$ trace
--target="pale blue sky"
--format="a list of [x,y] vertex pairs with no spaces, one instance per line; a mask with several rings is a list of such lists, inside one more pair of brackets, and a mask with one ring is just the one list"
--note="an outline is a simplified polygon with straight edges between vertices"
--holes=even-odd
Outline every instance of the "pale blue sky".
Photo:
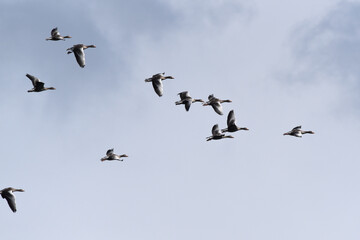
[[[278,240],[359,239],[360,212],[358,187],[360,166],[358,133],[360,129],[358,52],[360,40],[358,27],[360,1],[321,0],[317,1],[271,1],[225,0],[195,1],[188,0],[128,1],[0,1],[1,66],[2,92],[0,96],[0,172],[0,188],[11,186],[25,189],[25,193],[16,193],[18,213],[12,213],[5,200],[0,199],[0,223],[3,239],[20,240],[106,239],[151,240],[216,239]],[[234,101],[223,105],[225,116],[219,116],[210,108],[195,103],[187,113],[183,106],[175,106],[176,94],[187,89],[193,97],[206,99],[209,94]],[[206,142],[214,123],[225,128],[227,112],[234,109],[238,124],[248,127],[251,131],[233,133],[234,139]],[[77,43],[94,44],[98,48],[86,50],[86,66],[83,70],[77,64],[73,55],[66,55],[66,49]],[[159,98],[145,79],[158,72],[165,72],[176,79],[164,81],[164,96]],[[27,93],[32,83],[25,77],[26,73],[37,76],[48,86],[57,87],[56,91]],[[300,123],[306,129],[317,133],[300,139],[281,135]],[[124,162],[99,162],[108,148],[115,148],[116,153],[130,155]],[[56,42],[45,41],[53,27],[58,27],[61,34],[73,36],[69,40]]]

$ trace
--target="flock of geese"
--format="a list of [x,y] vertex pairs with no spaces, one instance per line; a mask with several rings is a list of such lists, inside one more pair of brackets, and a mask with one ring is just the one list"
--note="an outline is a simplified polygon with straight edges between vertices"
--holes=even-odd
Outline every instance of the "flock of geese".
[[[189,111],[192,103],[199,102],[203,103],[203,106],[211,106],[218,115],[223,115],[222,103],[231,103],[231,100],[222,100],[217,98],[212,94],[208,96],[208,101],[206,102],[201,99],[195,99],[190,96],[188,91],[184,91],[177,94],[180,96],[180,100],[175,102],[176,105],[184,104],[186,111]],[[228,113],[227,120],[227,128],[221,129],[221,131],[217,123],[212,128],[212,135],[206,138],[206,141],[214,140],[218,140],[226,138],[234,138],[233,136],[224,134],[227,132],[236,132],[242,130],[250,130],[245,127],[238,127],[236,124],[234,110],[232,110]],[[94,45],[77,44],[72,47],[67,49],[67,54],[74,53],[77,62],[81,68],[85,68],[85,55],[84,50],[88,48],[96,48],[96,46]],[[160,98],[163,94],[163,85],[162,81],[168,79],[175,79],[171,76],[165,76],[165,73],[158,73],[149,78],[145,79],[145,82],[151,82],[156,93]],[[14,192],[24,192],[24,190],[10,187],[0,190],[1,197],[7,201],[10,208],[13,212],[17,212]],[[40,92],[48,90],[57,90],[53,87],[45,87],[45,84],[36,77],[27,73],[26,76],[32,81],[33,88],[27,92]],[[129,157],[125,154],[118,155],[114,153],[114,149],[110,149],[106,151],[106,156],[100,159],[102,161],[123,161],[123,157]],[[298,126],[283,134],[301,138],[303,134],[314,134],[314,131],[305,131],[301,129],[301,126]],[[65,41],[66,38],[71,38],[71,36],[61,36],[57,28],[51,30],[51,36],[45,40],[57,41],[61,40]]]

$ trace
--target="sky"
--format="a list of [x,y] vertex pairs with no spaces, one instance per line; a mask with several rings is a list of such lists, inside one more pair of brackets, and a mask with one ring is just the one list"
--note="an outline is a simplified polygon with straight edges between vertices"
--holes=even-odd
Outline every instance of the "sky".
[[[240,0],[188,0],[86,1],[0,0],[1,63],[0,74],[2,89],[0,96],[0,189],[7,187],[22,188],[26,191],[15,193],[18,212],[12,213],[5,200],[0,199],[0,219],[1,239],[21,240],[106,239],[150,240],[213,239],[281,240],[360,239],[360,213],[358,183],[360,179],[359,147],[360,115],[359,107],[360,71],[358,67],[360,44],[360,2],[347,0],[290,1]],[[192,97],[206,100],[209,93],[232,102],[223,104],[224,116],[218,115],[209,107],[194,103],[188,113],[182,105],[176,107],[177,93],[187,90]],[[234,110],[238,125],[251,130],[232,133],[235,138],[206,142],[214,123],[226,128],[226,117],[229,110]],[[77,43],[94,44],[96,48],[86,49],[86,68],[80,68],[72,54],[66,54],[66,49]],[[143,80],[161,71],[176,78],[164,81],[164,96],[158,97],[150,84]],[[56,87],[56,91],[28,93],[32,86],[26,73],[36,76],[48,86]],[[129,155],[123,162],[100,162],[109,148],[114,148],[115,153]],[[299,125],[316,133],[299,138],[281,135]],[[55,42],[45,41],[55,26],[62,35],[71,35],[71,39]]]

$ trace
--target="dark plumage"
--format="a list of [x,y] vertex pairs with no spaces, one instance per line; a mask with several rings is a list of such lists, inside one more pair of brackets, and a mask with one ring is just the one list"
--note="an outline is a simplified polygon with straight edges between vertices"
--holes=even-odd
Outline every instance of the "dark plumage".
[[174,77],[170,76],[164,76],[165,72],[163,73],[159,73],[152,76],[151,78],[145,79],[145,82],[152,82],[153,87],[157,95],[160,97],[163,95],[163,86],[162,81],[166,79],[174,79]]
[[180,93],[177,94],[180,95],[181,100],[174,103],[177,105],[184,104],[185,106],[186,111],[189,111],[190,108],[192,103],[197,102],[204,102],[203,100],[199,99],[194,99],[189,95],[188,91],[184,91]]
[[301,138],[303,134],[314,134],[314,132],[312,131],[305,131],[301,130],[301,126],[296,126],[298,127],[295,127],[290,131],[283,134],[284,135],[288,135],[292,136],[299,137]]
[[48,90],[57,90],[53,87],[45,88],[44,85],[44,83],[42,82],[36,77],[29,74],[26,74],[27,77],[31,80],[33,85],[33,89],[27,91],[30,92],[40,92]]
[[107,150],[106,155],[105,157],[101,158],[101,161],[106,161],[106,160],[110,161],[115,160],[119,161],[123,161],[122,157],[129,157],[126,154],[118,155],[113,152],[114,151],[113,147],[112,149]]
[[58,31],[57,27],[55,28],[53,28],[51,32],[51,36],[50,38],[46,38],[46,40],[58,41],[59,40],[65,40],[65,38],[71,38],[71,36],[61,36],[59,32]]
[[83,68],[85,67],[85,56],[84,49],[91,48],[96,48],[96,46],[95,45],[91,45],[77,44],[72,47],[67,49],[67,54],[74,53],[76,59],[80,67]]
[[221,133],[219,128],[218,125],[219,124],[215,124],[212,129],[212,136],[207,137],[207,141],[213,140],[217,140],[225,138],[234,138],[234,137],[230,135],[226,135]]
[[20,192],[24,192],[24,190],[22,189],[17,189],[10,187],[7,188],[5,188],[0,191],[2,198],[7,200],[5,201],[7,201],[10,208],[13,212],[17,212],[15,200],[15,195],[12,193],[16,191]]
[[236,124],[236,122],[234,112],[235,111],[231,110],[228,115],[227,120],[227,125],[228,127],[224,129],[222,129],[222,132],[235,132],[239,130],[249,130],[248,128],[244,127],[238,127]]
[[208,96],[208,100],[210,100],[202,105],[204,106],[208,106],[211,105],[213,107],[214,111],[220,115],[224,115],[223,114],[221,103],[228,102],[233,102],[230,100],[221,100],[213,96],[215,95],[212,94]]

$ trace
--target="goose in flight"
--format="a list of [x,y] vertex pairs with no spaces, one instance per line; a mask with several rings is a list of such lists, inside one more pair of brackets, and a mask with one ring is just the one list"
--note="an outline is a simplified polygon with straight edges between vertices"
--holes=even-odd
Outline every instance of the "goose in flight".
[[58,33],[58,28],[56,27],[57,28],[53,28],[51,32],[51,36],[50,38],[46,38],[46,40],[58,41],[59,40],[65,40],[65,38],[71,38],[71,36],[61,36],[59,32]]
[[29,74],[26,74],[27,77],[31,80],[33,85],[33,89],[27,91],[30,92],[40,92],[48,90],[57,90],[53,87],[45,88],[44,85],[44,83],[42,82],[36,77]]
[[113,147],[112,149],[107,150],[106,155],[105,157],[101,158],[101,161],[106,161],[106,160],[110,161],[115,160],[119,161],[123,161],[122,157],[129,157],[126,154],[118,155],[113,152],[114,151]]
[[67,49],[67,54],[74,53],[76,59],[80,67],[83,68],[85,67],[85,56],[84,49],[91,48],[96,48],[96,46],[94,45],[87,45],[81,44],[77,44],[72,47]]
[[145,82],[152,82],[153,87],[158,96],[161,97],[163,94],[163,86],[162,81],[166,79],[174,79],[174,77],[170,76],[164,76],[165,72],[163,73],[159,73],[154,75],[150,78],[145,79]]
[[205,102],[201,99],[194,99],[189,95],[188,91],[184,91],[177,94],[180,95],[181,100],[180,100],[174,103],[177,105],[184,104],[185,106],[186,111],[189,111],[190,108],[192,103],[197,102]]
[[1,190],[0,193],[3,199],[6,199],[11,210],[15,213],[17,211],[16,206],[15,199],[15,195],[12,193],[17,191],[20,192],[24,192],[24,190],[22,189],[17,189],[10,187],[9,187]]
[[212,129],[212,136],[207,137],[207,141],[213,140],[217,140],[225,138],[234,138],[233,136],[229,135],[222,134],[218,126],[218,124],[215,124]]
[[303,134],[314,134],[314,132],[312,131],[305,131],[301,130],[301,126],[296,126],[298,127],[295,127],[290,131],[283,134],[284,135],[289,135],[297,137],[300,137],[301,138]]
[[228,102],[233,102],[230,100],[221,100],[213,96],[215,95],[212,94],[208,96],[208,100],[210,100],[202,105],[204,106],[208,106],[211,105],[217,114],[218,113],[219,115],[223,115],[223,113],[221,103]]
[[227,120],[227,125],[228,127],[224,129],[222,129],[222,132],[235,132],[239,130],[249,130],[248,128],[244,127],[238,127],[236,124],[236,122],[234,112],[235,111],[231,110],[228,115]]

